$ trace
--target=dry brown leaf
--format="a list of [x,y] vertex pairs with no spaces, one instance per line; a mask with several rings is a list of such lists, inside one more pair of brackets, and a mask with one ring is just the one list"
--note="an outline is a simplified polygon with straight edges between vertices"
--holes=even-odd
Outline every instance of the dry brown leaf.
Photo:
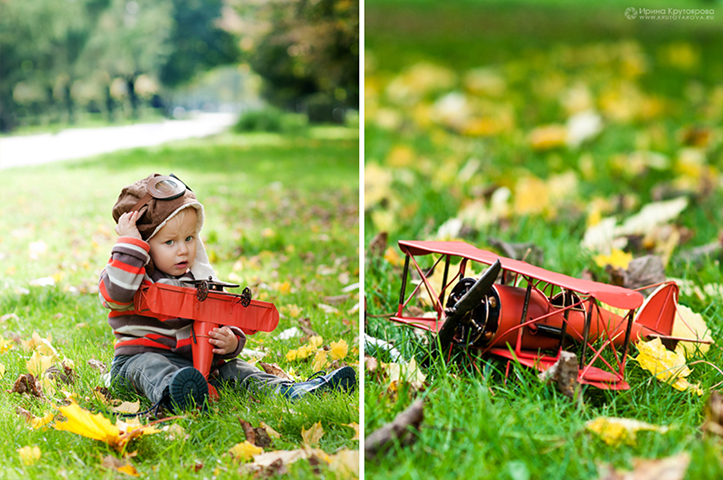
[[98,360],[94,359],[91,359],[87,362],[90,367],[100,371],[101,374],[105,374],[107,372],[107,368],[105,364],[102,362]]
[[127,459],[119,459],[111,455],[107,455],[103,460],[101,464],[101,467],[109,469],[113,469],[131,476],[138,477],[141,475],[139,473],[135,468]]
[[324,451],[319,449],[303,448],[304,449],[290,450],[281,450],[262,453],[263,454],[254,455],[254,462],[246,466],[255,466],[266,467],[280,460],[286,465],[293,463],[300,460],[307,459],[313,455],[314,455],[328,462],[328,456]]
[[535,265],[542,265],[544,258],[544,252],[541,247],[537,246],[533,242],[519,243],[510,243],[494,238],[489,238],[488,241],[490,245],[498,249],[501,253],[504,256],[518,260],[523,260],[528,263]]
[[245,475],[249,473],[254,473],[254,478],[266,478],[284,475],[289,472],[281,459],[277,459],[268,466],[261,466],[254,463],[242,465],[239,469],[239,475]]
[[557,362],[547,370],[539,374],[540,380],[544,382],[555,381],[558,388],[564,395],[572,399],[575,398],[579,389],[578,374],[578,361],[575,354],[567,351],[562,351]]
[[279,377],[293,382],[294,380],[277,364],[271,364],[263,362],[258,362],[258,364],[267,374],[275,375]]
[[11,319],[17,321],[21,320],[20,319],[17,314],[13,313],[8,313],[10,314],[5,314],[0,317],[0,323],[3,323]]
[[166,438],[171,441],[178,440],[184,441],[191,437],[186,433],[185,429],[181,425],[177,424],[173,424],[163,427],[161,430],[166,433]]
[[392,441],[398,440],[401,445],[410,445],[416,441],[416,435],[419,430],[424,417],[423,409],[424,405],[422,400],[417,400],[404,411],[397,415],[394,420],[367,436],[365,440],[365,457],[370,460],[386,449]]
[[379,362],[378,361],[375,357],[369,356],[365,356],[365,369],[368,373],[372,374],[376,373],[379,366]]
[[238,417],[238,420],[244,432],[246,441],[254,445],[256,444],[255,432],[251,424],[247,421]]
[[702,426],[702,430],[719,436],[723,436],[723,396],[719,391],[714,391],[709,399],[706,409],[706,420]]
[[654,255],[647,255],[642,257],[634,258],[630,261],[626,269],[623,273],[623,281],[622,285],[626,288],[633,289],[661,283],[666,281],[665,270],[662,259],[658,256]]
[[622,471],[614,469],[611,465],[601,465],[598,470],[600,476],[598,480],[682,480],[685,476],[690,460],[690,453],[683,452],[674,456],[661,459],[633,459],[633,471]]
[[101,403],[106,404],[110,403],[112,399],[110,395],[109,389],[105,387],[100,387],[98,386],[94,388],[93,393],[94,395]]
[[301,318],[298,320],[299,326],[299,328],[303,331],[305,335],[310,336],[318,336],[317,332],[313,330],[310,319],[307,317],[303,317],[305,318]]
[[271,445],[271,439],[269,434],[264,427],[254,427],[247,421],[239,418],[239,421],[244,431],[246,437],[246,441],[256,446],[265,448]]
[[132,414],[137,413],[140,409],[140,401],[138,400],[135,402],[131,402],[123,401],[119,406],[112,407],[112,410],[119,413]]
[[8,393],[28,394],[40,398],[45,398],[41,385],[32,374],[24,374],[19,376],[14,385],[13,389]]
[[337,305],[342,303],[351,297],[351,294],[340,294],[342,295],[330,296],[324,296],[322,297],[325,303],[329,304],[330,305]]
[[383,231],[377,234],[372,240],[369,245],[368,250],[370,258],[377,257],[381,257],[384,253],[387,247],[388,237],[387,232]]

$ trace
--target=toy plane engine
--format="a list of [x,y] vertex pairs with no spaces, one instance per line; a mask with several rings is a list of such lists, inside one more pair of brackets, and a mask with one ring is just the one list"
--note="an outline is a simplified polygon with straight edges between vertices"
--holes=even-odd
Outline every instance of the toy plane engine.
[[[562,292],[550,297],[534,287],[528,294],[526,288],[495,284],[490,286],[478,304],[461,317],[453,335],[453,342],[458,345],[482,348],[513,345],[518,335],[516,328],[524,316],[528,320],[539,319],[523,328],[520,348],[528,350],[555,350],[562,340],[579,343],[583,341],[586,319],[590,314],[589,335],[590,342],[602,338],[611,338],[616,347],[625,344],[626,318],[591,301],[584,301],[574,292]],[[676,312],[678,289],[676,284],[668,283],[662,285],[649,297],[632,324],[630,339],[634,342],[642,338],[660,337],[664,340],[671,335]],[[447,311],[453,308],[475,284],[476,280],[468,277],[459,281],[451,291],[446,303]],[[560,311],[569,306],[564,314]],[[529,294],[529,301],[524,300]]]

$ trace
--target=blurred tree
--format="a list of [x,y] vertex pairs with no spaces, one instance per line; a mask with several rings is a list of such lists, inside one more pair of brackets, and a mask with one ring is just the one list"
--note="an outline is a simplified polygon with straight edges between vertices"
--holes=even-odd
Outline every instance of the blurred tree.
[[[172,88],[190,80],[200,71],[237,60],[239,49],[234,36],[215,25],[220,16],[223,0],[0,0],[0,130],[9,131],[21,121],[39,121],[40,116],[57,110],[61,104],[66,112],[65,119],[72,122],[78,104],[99,113],[103,105],[112,119],[113,109],[120,103],[128,104],[135,117],[142,98],[149,99],[158,94],[160,81]],[[58,114],[51,116],[51,121],[61,120]]]
[[310,116],[310,120],[332,120],[332,112],[336,105],[358,108],[359,96],[359,0],[235,0],[233,11],[225,11],[224,27],[238,34],[244,58],[256,72],[266,80],[265,97],[272,103],[283,108],[297,110],[306,109]]
[[11,130],[16,124],[19,111],[38,108],[41,103],[51,107],[59,100],[63,101],[68,113],[68,120],[72,122],[74,105],[70,88],[77,75],[78,61],[88,39],[94,29],[98,17],[108,5],[109,0],[85,0],[69,1],[47,0],[33,0],[29,1],[3,2],[0,21],[0,131]]
[[97,28],[84,53],[83,63],[86,76],[103,85],[104,97],[109,118],[112,122],[114,105],[120,100],[127,99],[130,105],[133,118],[137,117],[139,102],[136,81],[143,74],[155,75],[173,52],[172,35],[174,6],[172,0],[111,0],[111,5],[101,17]]
[[169,87],[176,87],[191,80],[198,72],[222,65],[232,63],[238,60],[239,50],[236,40],[230,33],[220,28],[217,22],[221,16],[223,0],[172,0],[175,8],[173,14],[174,26],[170,39],[171,44],[175,47],[160,68],[160,80]]

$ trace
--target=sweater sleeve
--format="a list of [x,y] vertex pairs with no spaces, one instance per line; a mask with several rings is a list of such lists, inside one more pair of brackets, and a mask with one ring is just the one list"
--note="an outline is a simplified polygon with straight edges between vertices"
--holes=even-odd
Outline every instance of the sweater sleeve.
[[246,342],[246,336],[240,328],[233,326],[228,326],[236,336],[238,341],[237,347],[235,351],[224,355],[216,355],[217,358],[226,360],[231,359],[236,357],[240,354],[244,347]]
[[133,298],[140,286],[145,275],[145,266],[150,258],[149,254],[150,246],[147,242],[133,237],[119,237],[111,252],[111,259],[102,272],[99,281],[99,293],[102,305],[112,310],[133,310]]

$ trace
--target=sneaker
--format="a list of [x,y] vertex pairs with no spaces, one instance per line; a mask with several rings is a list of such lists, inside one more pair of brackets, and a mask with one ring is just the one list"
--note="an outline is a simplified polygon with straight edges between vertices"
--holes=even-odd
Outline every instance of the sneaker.
[[164,406],[175,412],[186,410],[195,407],[204,407],[208,396],[208,385],[202,373],[193,367],[186,367],[180,369],[172,374],[170,380],[166,397],[163,402]]
[[356,382],[356,373],[352,367],[346,366],[327,374],[324,372],[318,372],[313,375],[305,382],[293,383],[283,387],[279,393],[291,400],[295,400],[308,393],[318,393],[331,390],[348,391],[352,390],[355,386]]

